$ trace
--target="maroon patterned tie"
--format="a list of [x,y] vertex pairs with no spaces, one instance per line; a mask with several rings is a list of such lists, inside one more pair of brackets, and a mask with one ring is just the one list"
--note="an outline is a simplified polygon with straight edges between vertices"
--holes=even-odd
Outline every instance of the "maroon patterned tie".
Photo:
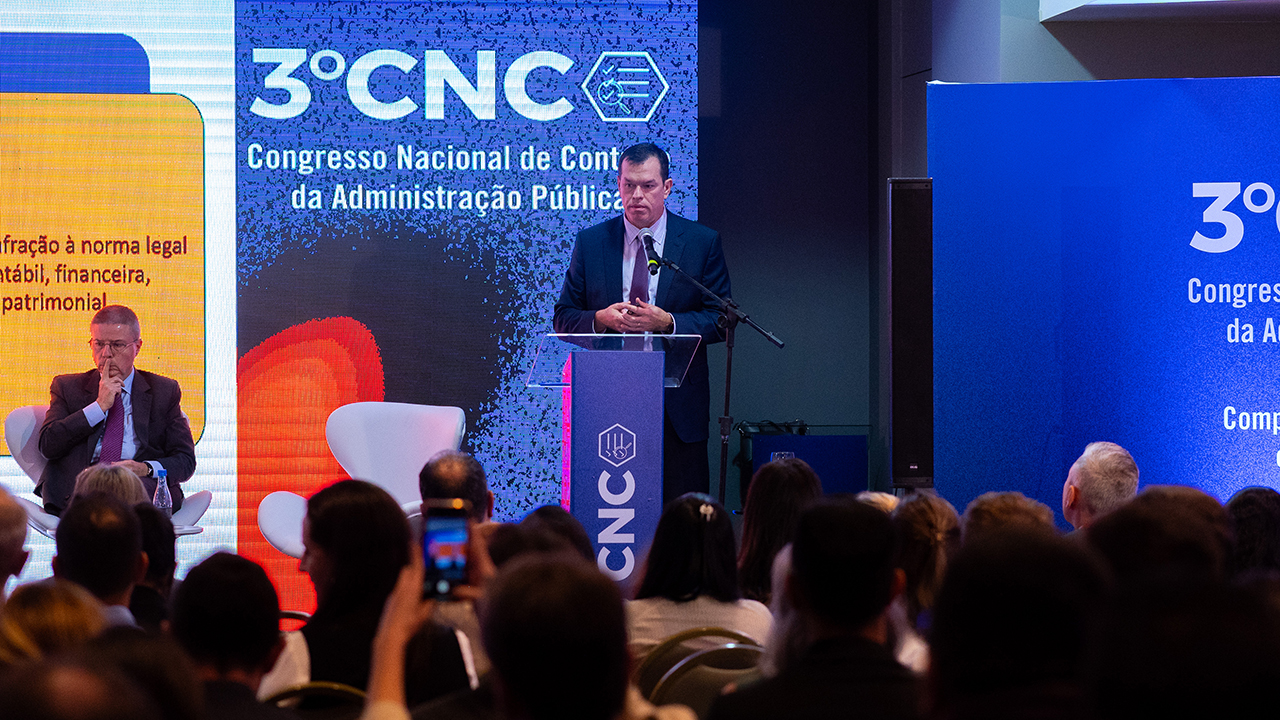
[[635,240],[637,247],[628,302],[637,298],[647,303],[649,302],[649,275],[647,263],[647,257],[641,241],[638,236]]
[[118,393],[106,419],[99,459],[99,463],[113,463],[121,460],[124,421],[123,392]]

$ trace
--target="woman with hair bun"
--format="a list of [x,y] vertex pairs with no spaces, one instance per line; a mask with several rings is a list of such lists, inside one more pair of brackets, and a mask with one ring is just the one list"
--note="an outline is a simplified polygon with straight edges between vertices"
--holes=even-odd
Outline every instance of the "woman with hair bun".
[[714,626],[738,632],[763,643],[768,636],[771,618],[768,608],[758,601],[742,599],[739,590],[734,536],[728,512],[709,496],[701,493],[687,493],[669,503],[660,516],[636,598],[627,604],[629,644],[637,660],[665,638],[691,628]]

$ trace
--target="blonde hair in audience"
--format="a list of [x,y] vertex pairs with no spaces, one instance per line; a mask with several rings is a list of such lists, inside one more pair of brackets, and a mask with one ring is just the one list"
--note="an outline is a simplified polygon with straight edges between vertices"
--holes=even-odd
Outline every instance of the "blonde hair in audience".
[[98,464],[87,467],[77,475],[72,498],[94,492],[103,492],[118,498],[130,506],[143,502],[149,502],[142,482],[136,474],[123,466]]
[[906,576],[905,601],[908,619],[914,626],[921,611],[931,609],[944,580],[949,560],[958,548],[960,532],[960,518],[953,505],[932,491],[919,491],[902,501],[891,516],[899,535],[899,563]]
[[0,487],[0,581],[4,580],[3,573],[15,569],[13,565],[20,565],[18,560],[25,557],[23,551],[27,533],[27,513],[5,488]]
[[36,661],[56,652],[80,645],[99,634],[105,625],[101,603],[86,590],[72,582],[55,578],[18,586],[0,611],[0,666],[8,667],[27,661]]
[[891,514],[898,507],[900,500],[898,497],[892,494],[878,491],[863,491],[856,494],[855,498],[860,501],[873,506],[881,510],[887,514]]

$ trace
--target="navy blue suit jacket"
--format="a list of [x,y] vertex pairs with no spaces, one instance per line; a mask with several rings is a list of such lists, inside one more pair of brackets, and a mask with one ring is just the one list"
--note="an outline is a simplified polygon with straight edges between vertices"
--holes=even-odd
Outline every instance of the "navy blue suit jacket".
[[[51,403],[39,436],[39,449],[50,460],[34,492],[48,505],[62,511],[69,503],[77,474],[89,465],[106,423],[90,426],[83,412],[84,408],[98,397],[100,373],[95,369],[85,373],[56,376],[51,385]],[[196,463],[190,425],[180,409],[181,391],[176,380],[137,369],[134,379],[132,403],[135,440],[137,446],[134,459],[139,461],[156,460],[166,469],[174,510],[179,509],[184,497],[180,485],[193,475]],[[142,478],[147,493],[155,492],[154,478]]]
[[[702,342],[680,387],[666,389],[664,398],[665,412],[680,439],[685,442],[703,441],[709,437],[709,387],[706,344],[724,341],[723,331],[715,325],[720,313],[716,304],[703,296],[698,288],[669,269],[662,268],[654,303],[675,318],[676,334],[700,334]],[[570,263],[554,313],[554,330],[563,333],[592,333],[595,311],[622,301],[622,269],[625,234],[623,218],[619,216],[581,231],[576,238]],[[668,211],[663,255],[723,298],[731,297],[730,280],[718,232]]]

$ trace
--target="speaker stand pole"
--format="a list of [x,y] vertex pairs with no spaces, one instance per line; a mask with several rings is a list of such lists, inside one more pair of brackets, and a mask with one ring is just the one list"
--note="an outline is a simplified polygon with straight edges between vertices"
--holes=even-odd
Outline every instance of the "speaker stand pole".
[[785,343],[751,319],[747,314],[741,312],[741,306],[731,299],[721,297],[712,291],[673,262],[655,255],[650,256],[661,265],[669,268],[698,288],[704,296],[714,301],[719,307],[721,315],[717,322],[718,326],[726,331],[726,364],[724,406],[724,413],[719,419],[721,442],[721,457],[719,479],[718,500],[720,504],[724,504],[727,480],[728,444],[733,422],[730,412],[730,395],[732,371],[732,358],[735,341],[735,330],[738,323],[743,322],[754,329],[781,350]]

